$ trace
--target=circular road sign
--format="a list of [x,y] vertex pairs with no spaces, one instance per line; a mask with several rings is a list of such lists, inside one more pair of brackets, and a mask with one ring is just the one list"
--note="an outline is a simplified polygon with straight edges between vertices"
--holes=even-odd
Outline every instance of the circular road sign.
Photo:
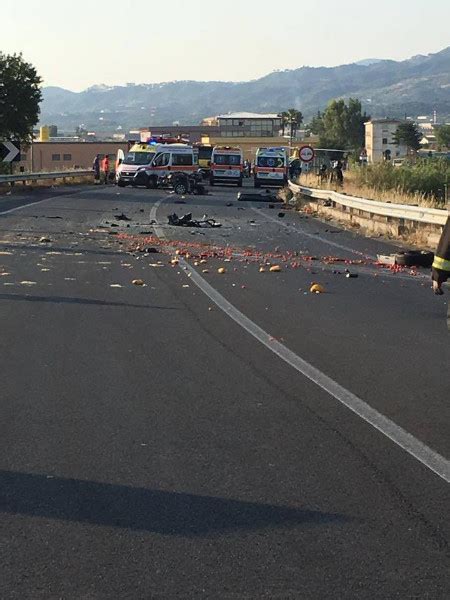
[[311,146],[305,145],[307,146],[302,146],[299,151],[299,157],[302,162],[307,162],[305,163],[311,162],[314,158],[315,154],[314,150]]

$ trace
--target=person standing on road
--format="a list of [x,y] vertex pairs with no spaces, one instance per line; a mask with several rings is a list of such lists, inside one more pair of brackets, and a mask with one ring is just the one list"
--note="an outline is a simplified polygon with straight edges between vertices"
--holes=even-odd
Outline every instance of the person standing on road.
[[[450,216],[449,216],[440,239],[432,267],[432,286],[433,290],[436,295],[443,295],[442,284],[450,278]],[[449,317],[450,315],[450,305],[449,307]]]
[[93,163],[93,167],[95,184],[101,183],[100,182],[100,158],[99,154],[97,154],[94,159]]
[[343,172],[342,162],[340,160],[336,162],[335,171],[337,181],[339,186],[342,186],[344,181]]
[[104,183],[105,185],[108,184],[109,172],[109,158],[107,154],[106,154],[102,162],[102,168],[104,175]]

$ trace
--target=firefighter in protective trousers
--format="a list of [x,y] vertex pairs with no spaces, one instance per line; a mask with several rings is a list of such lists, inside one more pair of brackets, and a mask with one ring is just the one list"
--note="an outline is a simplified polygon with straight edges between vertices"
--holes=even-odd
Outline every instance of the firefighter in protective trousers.
[[432,271],[433,289],[435,294],[439,295],[443,294],[442,285],[445,282],[450,278],[450,216],[449,216],[440,239],[432,267]]

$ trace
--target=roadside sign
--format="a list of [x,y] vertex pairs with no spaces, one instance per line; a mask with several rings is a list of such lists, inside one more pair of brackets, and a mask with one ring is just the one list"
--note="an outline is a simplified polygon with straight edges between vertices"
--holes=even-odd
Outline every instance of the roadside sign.
[[7,163],[20,161],[20,142],[14,141],[0,141],[0,162],[5,162]]
[[306,163],[310,162],[314,159],[315,155],[314,149],[310,146],[306,145],[307,146],[302,146],[299,151],[299,157],[301,161]]

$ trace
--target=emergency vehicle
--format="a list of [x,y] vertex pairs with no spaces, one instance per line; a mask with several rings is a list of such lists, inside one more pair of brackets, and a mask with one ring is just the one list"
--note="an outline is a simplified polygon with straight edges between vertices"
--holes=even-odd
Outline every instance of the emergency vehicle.
[[212,151],[210,173],[210,185],[213,186],[218,182],[229,183],[235,183],[238,187],[242,187],[243,177],[243,152],[240,147],[220,146],[215,146]]
[[288,181],[289,161],[287,148],[281,147],[275,147],[271,148],[257,148],[254,170],[254,187],[258,189],[262,185],[277,185],[282,186],[287,185]]
[[156,146],[148,143],[137,143],[132,146],[122,162],[116,169],[116,181],[118,186],[123,187],[133,183],[134,177],[139,169],[144,166],[149,166],[155,155],[156,149],[155,151]]
[[213,147],[211,144],[196,143],[193,145],[194,149],[194,153],[197,154],[197,158],[198,166],[205,175],[209,174],[210,170]]
[[194,153],[193,147],[186,144],[158,144],[154,146],[154,153],[150,163],[137,169],[134,180],[136,185],[140,185],[144,184],[148,187],[157,187],[158,179],[178,172],[188,174],[192,174],[198,170],[197,158]]

